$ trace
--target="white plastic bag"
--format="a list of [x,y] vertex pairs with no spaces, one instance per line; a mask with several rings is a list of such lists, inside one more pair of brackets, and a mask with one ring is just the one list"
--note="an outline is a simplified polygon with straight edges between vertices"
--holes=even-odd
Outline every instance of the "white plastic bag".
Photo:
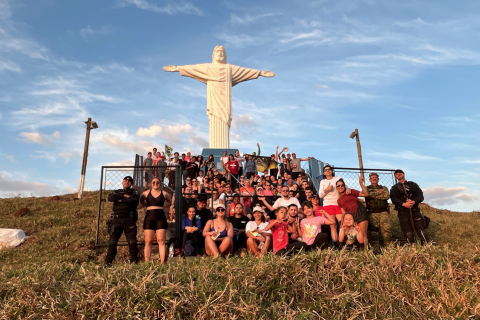
[[25,241],[28,237],[25,234],[23,230],[17,229],[4,229],[0,228],[0,250],[6,248],[11,247],[15,247],[19,245]]

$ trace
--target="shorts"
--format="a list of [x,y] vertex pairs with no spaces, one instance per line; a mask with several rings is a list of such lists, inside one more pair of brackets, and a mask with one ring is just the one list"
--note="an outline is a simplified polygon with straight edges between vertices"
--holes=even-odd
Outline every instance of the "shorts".
[[327,206],[323,206],[323,210],[327,212],[330,215],[335,215],[342,214],[342,212],[339,206],[334,205],[331,205]]
[[143,225],[143,229],[146,230],[159,230],[164,229],[165,231],[168,227],[168,224],[164,210],[160,209],[152,209],[154,210],[149,210],[147,211]]
[[359,200],[357,203],[357,208],[354,213],[351,214],[353,215],[355,223],[360,223],[364,221],[368,221],[368,213],[365,207]]

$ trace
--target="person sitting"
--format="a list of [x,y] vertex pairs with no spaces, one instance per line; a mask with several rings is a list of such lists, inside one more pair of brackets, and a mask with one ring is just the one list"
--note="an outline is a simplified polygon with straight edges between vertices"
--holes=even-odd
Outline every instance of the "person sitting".
[[258,199],[264,203],[266,207],[272,211],[273,211],[280,207],[287,207],[292,204],[296,204],[297,208],[301,208],[300,203],[299,203],[297,198],[289,196],[289,189],[287,186],[283,186],[281,190],[282,190],[282,197],[276,200],[274,204],[272,205],[268,204],[268,203],[265,198],[266,197],[259,197]]
[[266,253],[270,249],[272,241],[272,235],[271,230],[264,231],[265,227],[269,224],[265,221],[264,211],[259,207],[255,207],[253,210],[253,214],[254,220],[247,223],[246,227],[247,245],[247,249],[250,254],[255,256],[260,257]]
[[203,185],[204,174],[202,170],[200,170],[198,174],[197,179],[199,183],[199,187],[201,185]]
[[196,207],[191,204],[187,211],[187,217],[183,217],[182,220],[183,242],[182,246],[183,250],[185,256],[194,256],[198,254],[198,245],[199,243],[198,238],[201,228],[201,220],[196,217]]
[[276,255],[282,256],[297,252],[301,250],[306,248],[306,243],[297,241],[289,244],[288,234],[287,230],[288,226],[287,208],[281,207],[276,210],[276,219],[271,221],[263,230],[265,232],[272,229],[272,234],[273,250]]
[[344,216],[343,224],[340,231],[339,237],[339,241],[346,250],[350,250],[363,249],[364,243],[363,235],[358,224],[354,222],[354,216],[350,213],[346,213]]
[[214,201],[210,200],[207,202],[207,209],[212,209],[212,205],[214,209],[215,208],[219,205],[222,204],[222,205],[224,204],[223,200],[219,198],[219,193],[217,189],[212,190],[213,200]]
[[300,225],[301,220],[298,214],[298,207],[294,204],[292,204],[287,207],[288,227],[287,229],[289,237],[289,241],[290,243],[294,242],[299,241],[301,237],[299,233]]
[[313,204],[309,201],[308,201],[304,203],[303,202],[302,206],[305,217],[300,224],[299,234],[302,239],[307,245],[306,250],[318,249],[324,249],[328,246],[328,241],[327,234],[323,233],[321,229],[322,225],[334,225],[335,223],[334,218],[323,210],[320,211],[322,215],[320,216],[314,216]]
[[244,213],[244,209],[242,203],[236,203],[234,210],[234,216],[228,216],[228,221],[232,224],[234,232],[233,242],[234,246],[233,253],[238,253],[241,257],[245,256],[247,245],[247,237],[245,233],[247,224],[250,220]]
[[350,194],[346,194],[346,187],[345,183],[343,179],[338,180],[336,183],[336,188],[340,195],[337,202],[343,214],[347,213],[347,212],[352,214],[356,223],[360,226],[360,231],[362,234],[364,246],[366,248],[368,248],[368,241],[367,237],[368,223],[369,223],[367,210],[357,197],[368,197],[368,192],[366,188],[364,178],[361,176],[359,176],[359,182],[362,189],[362,192],[352,189]]
[[233,239],[234,233],[232,224],[228,220],[226,214],[225,208],[222,203],[217,206],[215,208],[216,218],[208,221],[204,228],[203,233],[204,238],[205,236],[205,243],[206,251],[207,255],[212,256],[216,258],[220,255],[224,257],[233,253]]
[[213,154],[210,154],[208,159],[207,159],[205,163],[206,171],[206,175],[209,175],[215,167],[215,162]]

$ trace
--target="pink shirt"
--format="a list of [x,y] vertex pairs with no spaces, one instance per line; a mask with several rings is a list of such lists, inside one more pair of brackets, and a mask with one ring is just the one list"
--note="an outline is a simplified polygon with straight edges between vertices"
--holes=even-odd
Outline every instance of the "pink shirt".
[[317,234],[321,232],[321,227],[324,223],[326,219],[325,217],[321,216],[317,217],[311,218],[306,218],[301,221],[301,227],[303,232],[302,239],[307,245],[311,245],[314,241]]
[[280,223],[277,222],[272,228],[273,249],[275,253],[279,250],[286,248],[288,244],[288,233],[287,229],[288,225],[288,222]]

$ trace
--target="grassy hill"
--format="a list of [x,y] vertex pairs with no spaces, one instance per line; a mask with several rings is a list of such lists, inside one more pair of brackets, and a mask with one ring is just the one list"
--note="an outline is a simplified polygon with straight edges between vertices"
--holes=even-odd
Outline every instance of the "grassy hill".
[[[424,204],[421,210],[432,219],[429,231],[436,245],[425,247],[401,247],[389,248],[378,253],[372,251],[356,253],[328,251],[298,255],[288,260],[271,255],[259,260],[253,258],[203,259],[184,260],[164,265],[152,262],[135,265],[127,263],[127,249],[121,248],[114,268],[105,268],[102,263],[105,253],[92,250],[98,204],[98,192],[87,192],[84,200],[74,201],[74,195],[61,196],[57,201],[47,198],[22,198],[0,199],[0,228],[22,228],[30,238],[19,247],[0,251],[0,319],[133,319],[173,318],[180,319],[350,319],[480,319],[480,212],[461,213],[435,209]],[[396,215],[391,213],[395,236],[401,236]],[[23,208],[28,208],[30,212],[18,217],[13,214]]]

